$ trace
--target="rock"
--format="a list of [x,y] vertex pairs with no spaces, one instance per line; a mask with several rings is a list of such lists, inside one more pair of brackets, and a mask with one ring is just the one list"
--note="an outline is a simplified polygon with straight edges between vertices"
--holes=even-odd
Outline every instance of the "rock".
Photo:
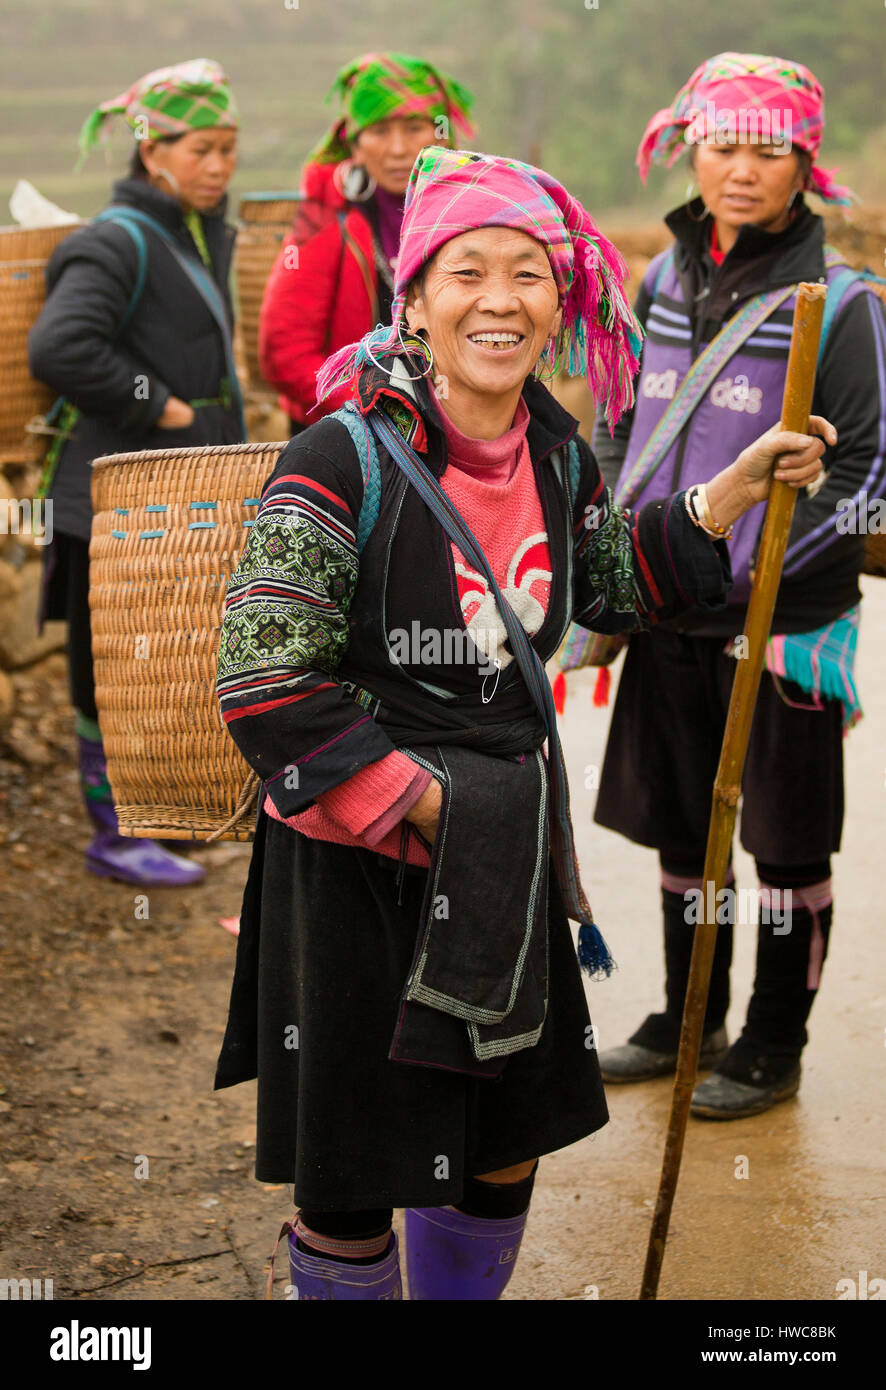
[[64,623],[56,621],[45,623],[41,636],[37,636],[37,618],[41,581],[41,566],[26,563],[16,575],[16,591],[0,601],[0,667],[15,669],[26,665],[63,646],[65,641],[66,627]]
[[24,719],[13,719],[8,729],[4,730],[4,741],[9,750],[23,763],[30,767],[46,767],[54,763],[54,755],[34,733]]

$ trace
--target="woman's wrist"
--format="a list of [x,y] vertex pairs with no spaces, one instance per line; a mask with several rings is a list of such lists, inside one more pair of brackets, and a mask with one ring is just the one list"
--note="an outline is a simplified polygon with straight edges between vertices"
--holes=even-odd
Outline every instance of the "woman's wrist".
[[742,515],[753,507],[759,499],[755,498],[748,487],[737,462],[724,469],[704,486],[704,490],[710,516],[715,524],[728,530]]

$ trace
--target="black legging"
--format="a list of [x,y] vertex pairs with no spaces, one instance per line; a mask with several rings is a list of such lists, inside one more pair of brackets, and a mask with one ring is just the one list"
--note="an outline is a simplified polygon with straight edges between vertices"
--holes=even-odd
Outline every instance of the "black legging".
[[67,534],[56,532],[52,542],[56,571],[54,581],[63,585],[63,617],[67,624],[67,649],[71,704],[89,719],[97,722],[98,714],[95,699],[94,673],[91,646],[91,627],[88,595],[89,587],[89,542]]
[[[505,1219],[522,1214],[530,1204],[538,1163],[526,1179],[509,1183],[491,1183],[472,1176],[465,1179],[463,1198],[454,1207],[465,1214],[487,1219]],[[352,1240],[367,1239],[382,1235],[392,1224],[393,1208],[350,1212],[301,1210],[301,1217],[305,1226],[319,1234],[335,1238]]]

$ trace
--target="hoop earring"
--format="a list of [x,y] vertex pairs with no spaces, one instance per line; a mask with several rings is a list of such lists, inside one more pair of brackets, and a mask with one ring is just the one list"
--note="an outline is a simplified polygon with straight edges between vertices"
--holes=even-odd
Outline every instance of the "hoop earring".
[[801,189],[795,189],[788,201],[786,211],[790,212],[792,209],[799,193]]
[[[404,373],[409,381],[415,381],[427,378],[432,375],[434,368],[434,355],[429,343],[422,339],[415,336],[413,341],[418,344],[430,356],[427,370],[414,376]],[[367,343],[363,345],[366,355],[375,366],[386,375],[391,377],[397,365],[389,369],[385,368],[373,355]],[[402,339],[402,323],[398,325],[397,336],[405,355],[409,355],[411,349]]]
[[171,186],[176,197],[180,197],[180,187],[177,180],[173,174],[162,168],[158,168],[154,177],[159,177],[165,179]]
[[361,203],[369,200],[376,193],[377,183],[367,172],[364,166],[357,164],[352,158],[342,162],[334,168],[333,183],[345,201]]
[[[428,360],[427,370],[416,377],[410,377],[410,380],[419,380],[431,376],[434,370],[434,355],[430,344],[416,333],[411,335],[411,343],[418,345],[427,356]],[[410,355],[411,349],[410,345],[404,342],[402,333],[403,327],[402,319],[397,327],[397,337],[405,355]]]
[[532,374],[535,380],[543,384],[555,380],[560,374],[560,368],[556,360],[556,339],[551,337],[540,355]]

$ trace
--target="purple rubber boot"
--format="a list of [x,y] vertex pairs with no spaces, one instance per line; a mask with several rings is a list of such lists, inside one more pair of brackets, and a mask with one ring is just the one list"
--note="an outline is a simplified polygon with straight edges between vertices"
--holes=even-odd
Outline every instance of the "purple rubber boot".
[[405,1213],[406,1267],[410,1300],[466,1301],[499,1299],[512,1274],[524,1232],[529,1210],[515,1217],[492,1219],[470,1216],[450,1206],[421,1209],[407,1208]]
[[402,1300],[402,1288],[399,1259],[399,1251],[396,1233],[392,1231],[388,1252],[379,1262],[371,1265],[354,1265],[327,1259],[297,1250],[295,1233],[289,1235],[291,1298],[299,1300],[344,1300],[355,1301]]
[[94,874],[142,886],[185,886],[205,879],[205,869],[185,858],[171,853],[153,840],[124,837],[118,834],[118,822],[107,778],[105,757],[101,740],[87,736],[79,730],[89,721],[78,715],[78,748],[81,788],[87,810],[97,832],[86,852],[86,866]]

